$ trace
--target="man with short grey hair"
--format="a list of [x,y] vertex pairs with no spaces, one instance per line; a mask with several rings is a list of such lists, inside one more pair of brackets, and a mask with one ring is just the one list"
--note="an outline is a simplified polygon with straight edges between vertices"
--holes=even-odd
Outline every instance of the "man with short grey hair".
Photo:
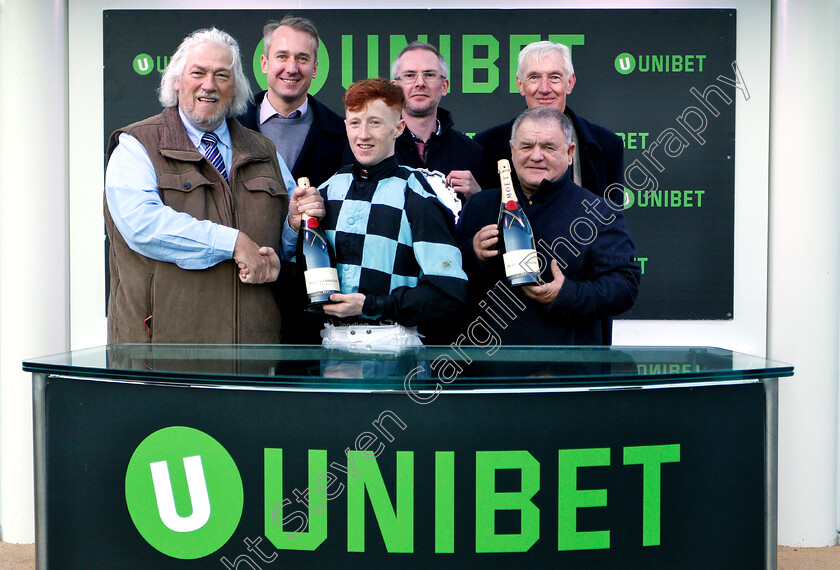
[[[566,104],[567,96],[572,93],[576,80],[569,48],[563,44],[541,41],[532,43],[523,48],[519,54],[516,84],[528,107],[545,106],[557,109],[569,117],[574,128],[576,148],[572,173],[574,182],[601,197],[612,183],[623,183],[623,143],[619,137],[604,127],[591,123],[573,112]],[[511,157],[510,144],[513,119],[477,134],[475,140],[484,148],[484,177],[496,176],[496,165],[499,159]],[[610,196],[619,204],[623,197]]]
[[[108,343],[143,342],[195,343],[279,343],[280,316],[268,283],[278,279],[281,230],[288,211],[288,192],[295,187],[291,175],[269,139],[242,127],[232,116],[243,109],[251,91],[243,72],[238,43],[229,34],[214,28],[194,32],[182,42],[162,77],[159,96],[164,112],[115,131],[108,142],[104,210],[109,247]],[[323,203],[314,191],[296,190],[296,207],[287,221],[294,231],[299,225],[301,212],[323,215]]]
[[[604,341],[608,318],[632,308],[638,293],[641,268],[634,262],[635,248],[624,221],[605,201],[577,185],[572,179],[571,167],[575,153],[572,121],[558,109],[547,106],[535,106],[524,111],[512,124],[511,155],[517,180],[514,184],[519,204],[529,220],[541,259],[539,284],[522,286],[516,290],[518,312],[515,320],[496,332],[504,343],[530,345],[601,345]],[[499,213],[501,189],[485,190],[469,199],[463,210],[456,230],[471,289],[469,299],[481,299],[506,276],[499,244]],[[479,315],[483,312],[476,303],[472,311]]]

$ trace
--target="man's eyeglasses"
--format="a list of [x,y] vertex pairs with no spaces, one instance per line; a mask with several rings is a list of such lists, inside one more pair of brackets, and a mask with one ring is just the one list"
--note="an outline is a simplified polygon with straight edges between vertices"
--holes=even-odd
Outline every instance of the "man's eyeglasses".
[[435,83],[443,80],[445,77],[435,72],[424,72],[420,73],[412,72],[405,72],[396,77],[396,80],[408,84],[413,84],[417,82],[418,78],[422,76],[424,83]]
[[564,78],[561,74],[551,73],[544,73],[540,74],[536,73],[532,73],[526,77],[526,82],[530,84],[537,84],[541,82],[544,77],[547,77],[548,81],[553,84],[558,84],[563,82]]

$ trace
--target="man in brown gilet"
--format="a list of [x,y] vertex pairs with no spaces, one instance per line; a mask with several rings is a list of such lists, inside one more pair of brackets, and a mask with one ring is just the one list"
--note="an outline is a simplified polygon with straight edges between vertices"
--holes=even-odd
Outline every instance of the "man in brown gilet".
[[[280,316],[269,284],[278,276],[281,232],[288,213],[288,192],[295,186],[290,174],[271,141],[241,126],[233,117],[242,112],[252,93],[244,75],[237,41],[216,28],[194,32],[182,42],[162,77],[159,95],[165,110],[160,114],[118,130],[109,139],[105,191],[105,220],[109,240],[110,292],[108,304],[108,343],[141,342],[208,343],[280,343]],[[324,207],[315,193],[296,190],[303,199],[288,218],[291,231],[297,231],[301,210],[320,217]]]

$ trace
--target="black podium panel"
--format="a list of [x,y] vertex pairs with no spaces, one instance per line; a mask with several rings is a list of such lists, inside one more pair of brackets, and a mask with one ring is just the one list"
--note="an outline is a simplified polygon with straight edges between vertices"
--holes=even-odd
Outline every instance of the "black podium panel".
[[765,566],[765,387],[758,382],[697,386],[518,391],[514,380],[505,390],[460,392],[443,390],[430,404],[417,404],[396,382],[392,390],[361,392],[273,389],[269,386],[188,386],[149,379],[144,383],[46,377],[46,547],[48,568],[259,568],[520,567],[755,568]]

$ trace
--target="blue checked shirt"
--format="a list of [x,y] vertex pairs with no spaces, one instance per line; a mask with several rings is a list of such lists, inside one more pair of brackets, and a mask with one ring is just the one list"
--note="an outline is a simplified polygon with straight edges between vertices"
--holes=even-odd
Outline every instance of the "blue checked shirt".
[[366,295],[362,317],[394,321],[405,326],[413,326],[423,321],[443,316],[456,310],[466,301],[467,277],[462,267],[461,256],[455,241],[452,215],[440,202],[422,175],[409,168],[400,166],[393,156],[367,169],[358,164],[344,167],[319,188],[326,206],[326,215],[322,225],[336,252],[337,267],[342,293],[361,293]]

